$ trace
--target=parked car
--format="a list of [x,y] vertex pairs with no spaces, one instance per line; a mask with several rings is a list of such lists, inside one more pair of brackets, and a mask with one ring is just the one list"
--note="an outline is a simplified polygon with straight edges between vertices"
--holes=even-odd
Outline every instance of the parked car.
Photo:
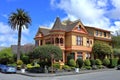
[[0,67],[0,71],[4,73],[16,73],[17,69],[16,71],[16,67],[12,66],[2,65],[1,63]]

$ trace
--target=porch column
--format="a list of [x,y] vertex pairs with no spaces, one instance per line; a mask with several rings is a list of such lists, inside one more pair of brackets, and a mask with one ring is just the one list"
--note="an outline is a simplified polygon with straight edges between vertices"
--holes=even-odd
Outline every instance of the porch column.
[[75,54],[75,62],[77,59],[77,52],[75,52],[74,56]]
[[83,52],[82,55],[83,56],[83,60],[87,59],[86,58],[86,52]]
[[65,62],[65,52],[63,50],[62,53],[63,62]]

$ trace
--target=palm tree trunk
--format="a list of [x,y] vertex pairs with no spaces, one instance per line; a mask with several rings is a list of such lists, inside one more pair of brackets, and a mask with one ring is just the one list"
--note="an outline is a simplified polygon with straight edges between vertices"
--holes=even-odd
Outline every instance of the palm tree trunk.
[[19,27],[18,34],[18,43],[17,47],[18,45],[17,50],[17,60],[20,60],[20,55],[21,43],[21,33],[22,29],[20,25]]

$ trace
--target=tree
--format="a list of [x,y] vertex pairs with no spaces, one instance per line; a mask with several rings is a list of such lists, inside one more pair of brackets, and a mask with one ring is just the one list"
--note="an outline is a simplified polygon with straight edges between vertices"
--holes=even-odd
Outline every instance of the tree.
[[17,29],[18,31],[18,41],[17,54],[17,60],[20,60],[20,51],[21,41],[21,37],[22,29],[27,28],[29,27],[27,26],[31,23],[31,19],[27,12],[26,12],[22,9],[17,9],[17,12],[12,12],[8,19],[8,22],[11,27],[13,30]]
[[38,58],[45,59],[51,59],[52,58],[52,54],[55,60],[59,60],[62,59],[62,51],[58,46],[50,45],[42,45],[44,46],[39,46],[34,49],[32,54],[31,55],[32,58],[34,59]]
[[112,36],[112,40],[113,48],[120,48],[120,35],[116,35],[118,36]]
[[13,56],[11,48],[6,48],[0,51],[0,63],[5,64],[6,64],[13,61]]
[[78,65],[80,69],[82,67],[84,62],[83,61],[81,58],[78,58],[76,61],[76,62]]
[[112,47],[105,43],[100,41],[96,41],[95,44],[94,44],[92,49],[95,56],[101,58],[99,59],[103,59],[106,55],[111,55],[113,52]]
[[120,59],[120,49],[116,48],[113,49],[114,56],[118,56]]

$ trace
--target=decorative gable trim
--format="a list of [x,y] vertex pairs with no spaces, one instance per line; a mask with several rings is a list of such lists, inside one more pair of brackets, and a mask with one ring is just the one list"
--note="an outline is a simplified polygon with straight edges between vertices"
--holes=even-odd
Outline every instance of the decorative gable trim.
[[81,33],[88,34],[88,33],[83,24],[79,21],[79,23],[75,25],[73,29],[72,30],[72,31]]

